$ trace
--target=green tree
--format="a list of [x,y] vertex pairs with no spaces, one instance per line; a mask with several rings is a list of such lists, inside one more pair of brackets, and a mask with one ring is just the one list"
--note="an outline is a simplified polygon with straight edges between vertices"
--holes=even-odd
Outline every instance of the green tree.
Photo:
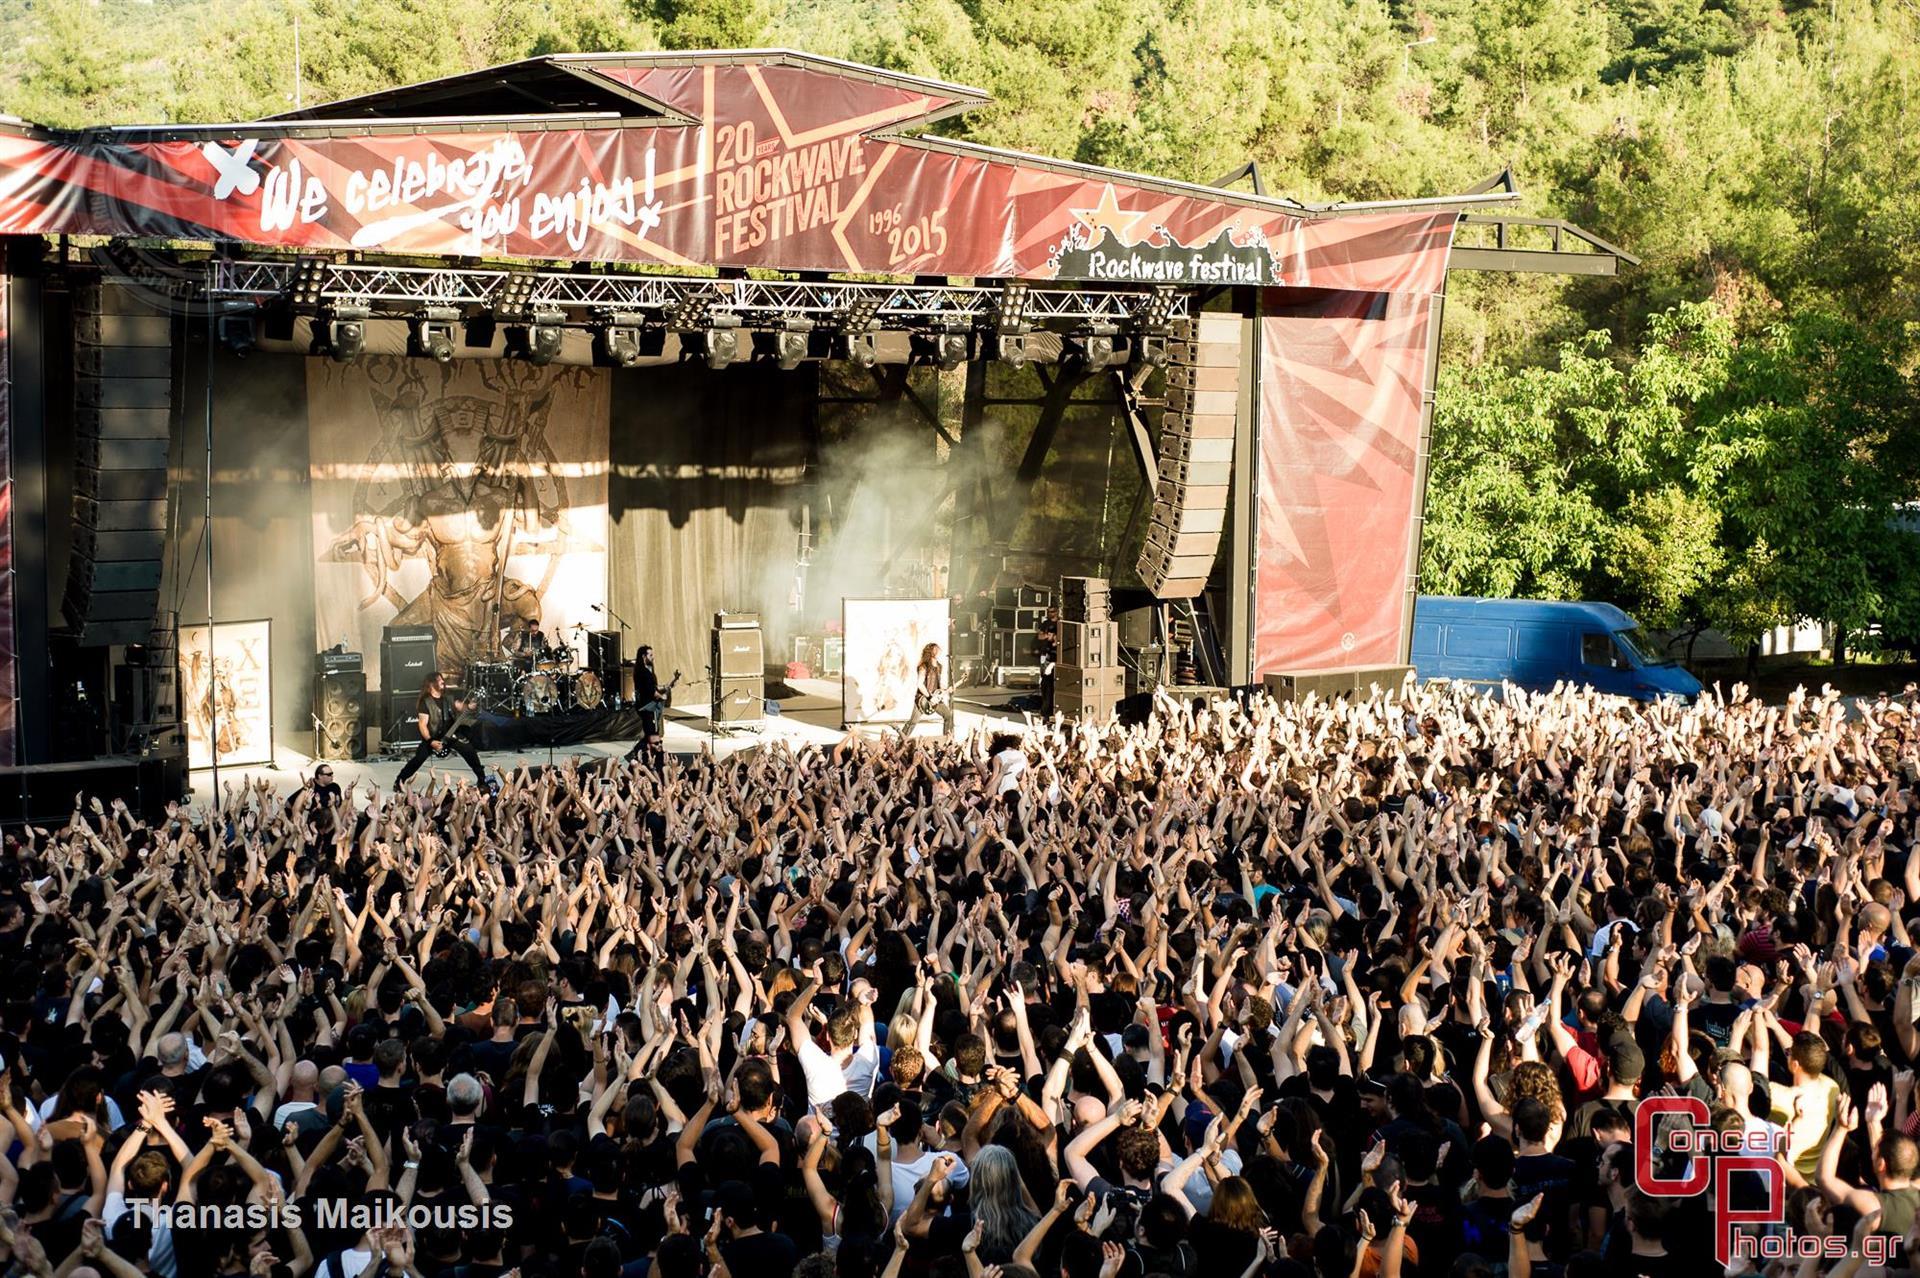
[[1872,627],[1905,639],[1920,634],[1920,537],[1903,526],[1902,515],[1920,487],[1920,417],[1913,380],[1894,365],[1885,346],[1850,321],[1814,314],[1783,322],[1736,353],[1724,389],[1713,399],[1702,423],[1702,446],[1694,464],[1696,482],[1720,494],[1730,560],[1777,603],[1776,623],[1803,618],[1827,620],[1856,637]]

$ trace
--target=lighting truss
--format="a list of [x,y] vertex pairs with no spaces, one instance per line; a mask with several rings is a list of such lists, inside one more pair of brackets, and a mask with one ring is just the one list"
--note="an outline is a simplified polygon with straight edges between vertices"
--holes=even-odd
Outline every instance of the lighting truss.
[[[894,330],[957,326],[998,330],[1009,300],[1005,286],[853,283],[818,281],[715,280],[689,277],[573,272],[540,273],[486,268],[420,267],[310,259],[232,259],[213,262],[210,291],[213,297],[254,301],[291,297],[302,311],[341,303],[366,305],[382,316],[407,317],[430,305],[484,308],[503,318],[518,318],[539,310],[562,310],[572,323],[588,324],[594,314],[612,311],[640,313],[660,323],[695,297],[737,315],[746,328],[776,328],[784,316],[803,315],[823,326],[850,333],[858,320]],[[1081,328],[1096,323],[1130,324],[1154,302],[1154,291],[1065,283],[1055,286],[1025,286],[1022,324]],[[1167,298],[1169,321],[1191,314],[1192,295],[1177,291]],[[302,271],[309,273],[306,301],[295,295],[295,282]]]

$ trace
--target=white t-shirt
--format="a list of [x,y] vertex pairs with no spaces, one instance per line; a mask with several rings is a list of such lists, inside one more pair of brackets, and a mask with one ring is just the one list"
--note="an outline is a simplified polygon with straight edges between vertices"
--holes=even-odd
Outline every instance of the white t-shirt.
[[276,1131],[283,1131],[286,1123],[298,1114],[319,1108],[314,1101],[289,1101],[282,1104],[275,1110],[272,1121],[272,1125]]
[[877,1045],[858,1048],[846,1067],[816,1044],[809,1036],[798,1045],[798,1054],[807,1082],[809,1107],[823,1107],[848,1090],[861,1090],[852,1083],[854,1076],[862,1076],[870,1082],[877,1067],[879,1055]]
[[1028,760],[1022,751],[1014,747],[1009,747],[992,757],[1000,770],[1001,775],[995,797],[1017,790],[1019,786],[1019,779],[1029,767]]
[[[893,1160],[890,1165],[893,1190],[893,1203],[890,1219],[891,1223],[897,1223],[912,1203],[920,1184],[932,1170],[936,1158],[940,1156],[941,1150],[924,1149],[919,1157],[910,1161]],[[964,1188],[969,1183],[970,1173],[964,1160],[956,1157],[948,1176],[949,1185],[955,1189]],[[877,1155],[877,1140],[872,1132],[862,1139],[866,1147]]]

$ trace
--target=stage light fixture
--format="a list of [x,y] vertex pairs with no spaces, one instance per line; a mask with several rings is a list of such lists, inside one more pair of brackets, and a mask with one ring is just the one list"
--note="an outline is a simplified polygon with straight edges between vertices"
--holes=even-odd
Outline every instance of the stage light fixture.
[[441,364],[451,363],[455,353],[454,325],[459,322],[459,312],[452,307],[427,307],[424,312],[409,321],[409,354],[418,357],[430,358]]
[[712,297],[707,293],[690,291],[680,296],[667,311],[667,325],[673,332],[692,333],[705,327],[708,314],[712,306]]
[[337,362],[348,362],[358,357],[364,350],[366,334],[366,322],[370,316],[370,309],[363,305],[345,305],[334,308],[314,321],[311,353],[327,355]]
[[950,371],[965,363],[971,352],[970,333],[948,327],[931,332],[914,334],[912,340],[914,358],[919,362],[935,364],[943,370]]
[[993,325],[997,332],[1010,335],[1023,334],[1030,330],[1031,285],[1025,281],[1009,280],[1004,283],[993,304]]
[[547,309],[533,312],[531,325],[508,326],[506,347],[507,353],[537,366],[549,365],[561,352],[564,334],[564,314],[557,310]]
[[622,312],[607,315],[603,324],[594,331],[594,362],[600,366],[630,368],[636,366],[642,357],[642,331],[643,317],[637,313]]
[[697,334],[698,344],[709,368],[717,371],[724,369],[741,357],[740,320],[737,315],[725,312],[715,312],[708,316],[707,326]]
[[302,257],[297,260],[294,278],[290,291],[293,304],[296,309],[306,311],[316,310],[322,305],[327,271],[329,264],[324,258]]
[[534,292],[537,284],[537,277],[531,273],[516,272],[508,274],[491,299],[491,309],[498,317],[517,318],[529,315],[532,309]]
[[1134,323],[1138,331],[1151,334],[1164,334],[1170,324],[1178,295],[1178,290],[1169,285],[1158,285],[1152,290],[1135,310]]
[[887,298],[880,291],[863,291],[852,292],[845,308],[840,312],[840,327],[843,333],[850,335],[867,333],[873,328]]
[[1030,339],[1027,334],[1001,334],[996,337],[996,359],[1015,368],[1023,367],[1032,359],[1029,345]]
[[256,346],[256,320],[253,312],[219,315],[216,325],[219,340],[239,358],[245,358]]
[[776,366],[783,370],[790,371],[797,369],[809,353],[811,331],[814,327],[814,320],[804,316],[787,316],[782,318],[780,328],[771,334],[771,353]]
[[847,359],[863,368],[874,368],[879,361],[877,342],[878,334],[870,330],[846,335],[844,339]]
[[1163,334],[1143,334],[1134,339],[1134,358],[1139,362],[1156,367],[1164,367],[1170,359],[1169,338]]
[[1069,340],[1068,351],[1070,358],[1089,372],[1095,372],[1125,361],[1117,337],[1117,326],[1103,323],[1094,325],[1089,331],[1076,335]]

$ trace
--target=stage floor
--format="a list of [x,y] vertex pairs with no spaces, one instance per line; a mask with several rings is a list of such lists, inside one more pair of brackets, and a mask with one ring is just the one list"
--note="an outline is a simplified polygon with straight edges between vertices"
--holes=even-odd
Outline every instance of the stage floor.
[[[666,751],[680,755],[712,754],[721,758],[780,739],[795,748],[809,744],[833,744],[850,734],[841,727],[840,683],[836,680],[790,680],[780,687],[779,714],[763,718],[755,728],[715,733],[703,703],[684,703],[669,711],[664,733]],[[587,763],[620,758],[633,746],[632,739],[591,741],[545,749],[482,751],[480,757],[487,769],[542,766],[572,759]],[[991,726],[1022,723],[1022,715],[1006,706],[1019,692],[989,687],[962,689],[956,697],[955,734],[963,735]],[[268,779],[277,795],[291,794],[313,772],[314,760],[282,743],[273,767],[223,768],[219,774],[220,785]],[[377,756],[361,761],[334,761],[330,764],[340,785],[356,782],[390,791],[405,761]],[[453,779],[471,776],[458,755],[429,761],[410,785],[430,775]],[[214,788],[214,771],[203,768],[190,773],[194,803],[210,801]],[[897,725],[861,725],[852,731],[859,736],[895,731]],[[921,722],[915,735],[932,736],[938,732],[938,722]]]

